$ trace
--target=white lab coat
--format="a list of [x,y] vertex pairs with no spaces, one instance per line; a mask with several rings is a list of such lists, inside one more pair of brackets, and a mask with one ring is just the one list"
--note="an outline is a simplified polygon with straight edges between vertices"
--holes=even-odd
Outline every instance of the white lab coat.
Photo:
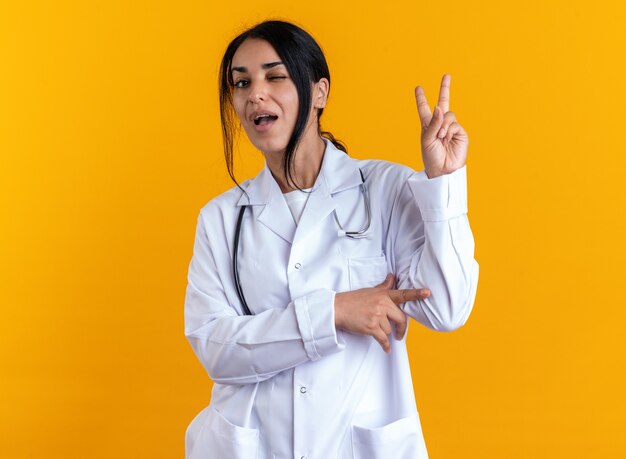
[[[473,306],[479,269],[473,257],[474,243],[467,217],[466,167],[433,180],[404,166],[390,162],[352,159],[327,140],[321,169],[297,227],[279,187],[267,166],[253,179],[242,184],[247,196],[235,187],[207,203],[199,214],[185,300],[185,335],[214,384],[210,404],[193,419],[186,431],[186,459],[370,458],[428,458],[415,402],[405,341],[391,338],[392,350],[387,355],[372,337],[352,334],[334,328],[334,294],[339,292],[374,286],[382,282],[389,271],[396,275],[399,288],[429,288],[433,294],[426,300],[403,304],[404,312],[432,330],[450,331],[464,324]],[[241,230],[238,267],[244,296],[254,315],[244,317],[233,279],[232,256],[236,223],[241,204],[248,204]],[[339,233],[332,209],[346,231],[359,231],[367,221],[359,169],[363,171],[371,202],[372,222],[366,239],[351,239]]]

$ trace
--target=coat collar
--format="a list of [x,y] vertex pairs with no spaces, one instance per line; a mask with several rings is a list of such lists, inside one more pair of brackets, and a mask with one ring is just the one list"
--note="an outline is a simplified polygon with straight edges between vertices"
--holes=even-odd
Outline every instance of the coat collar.
[[293,243],[297,240],[301,240],[335,209],[335,203],[331,195],[359,185],[362,181],[357,160],[351,158],[341,150],[337,149],[331,141],[324,138],[326,145],[321,168],[297,228],[279,186],[273,177],[266,163],[263,169],[255,178],[251,180],[246,188],[246,194],[242,195],[237,205],[265,206],[259,211],[253,211],[259,221],[288,242]]
[[[358,185],[362,182],[357,160],[351,158],[344,152],[336,148],[330,140],[323,138],[326,145],[321,168],[313,188],[315,192],[319,187],[321,192],[332,194],[337,193]],[[250,180],[246,189],[247,196],[243,193],[236,206],[247,205],[267,205],[277,196],[282,197],[282,193],[266,162],[264,167],[256,177]]]

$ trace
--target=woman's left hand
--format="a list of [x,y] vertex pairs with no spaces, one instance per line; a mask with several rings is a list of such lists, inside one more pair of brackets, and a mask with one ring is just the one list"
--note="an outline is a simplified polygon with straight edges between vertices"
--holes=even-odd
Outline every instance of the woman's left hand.
[[438,103],[432,115],[422,87],[417,85],[415,92],[417,107],[422,127],[421,134],[421,142],[422,154],[426,175],[431,178],[451,173],[465,165],[469,141],[467,134],[460,124],[456,120],[455,114],[449,110],[451,75],[444,74],[441,84]]

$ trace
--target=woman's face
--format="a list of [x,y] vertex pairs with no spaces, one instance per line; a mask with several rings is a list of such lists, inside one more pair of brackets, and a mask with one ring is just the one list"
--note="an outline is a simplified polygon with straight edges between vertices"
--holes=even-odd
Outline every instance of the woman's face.
[[[234,109],[250,140],[256,148],[265,153],[284,153],[297,121],[299,102],[296,87],[287,70],[274,49],[267,41],[259,39],[246,39],[238,48],[232,59],[231,73],[234,84],[233,95]],[[312,106],[312,115],[308,121],[317,125],[316,112]]]

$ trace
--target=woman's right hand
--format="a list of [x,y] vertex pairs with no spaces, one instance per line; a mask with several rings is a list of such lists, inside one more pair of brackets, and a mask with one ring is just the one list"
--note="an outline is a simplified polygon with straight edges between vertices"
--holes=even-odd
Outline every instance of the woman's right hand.
[[430,292],[427,288],[417,289],[408,289],[396,290],[392,289],[395,281],[394,275],[389,273],[384,282],[373,288],[367,288],[346,292],[336,293],[335,298],[335,322],[336,328],[355,334],[373,336],[379,343],[385,352],[389,353],[391,349],[390,343],[388,338],[392,331],[391,323],[395,324],[396,332],[396,339],[400,339],[404,336],[407,325],[407,315],[397,306],[405,302],[424,299],[430,297]]

